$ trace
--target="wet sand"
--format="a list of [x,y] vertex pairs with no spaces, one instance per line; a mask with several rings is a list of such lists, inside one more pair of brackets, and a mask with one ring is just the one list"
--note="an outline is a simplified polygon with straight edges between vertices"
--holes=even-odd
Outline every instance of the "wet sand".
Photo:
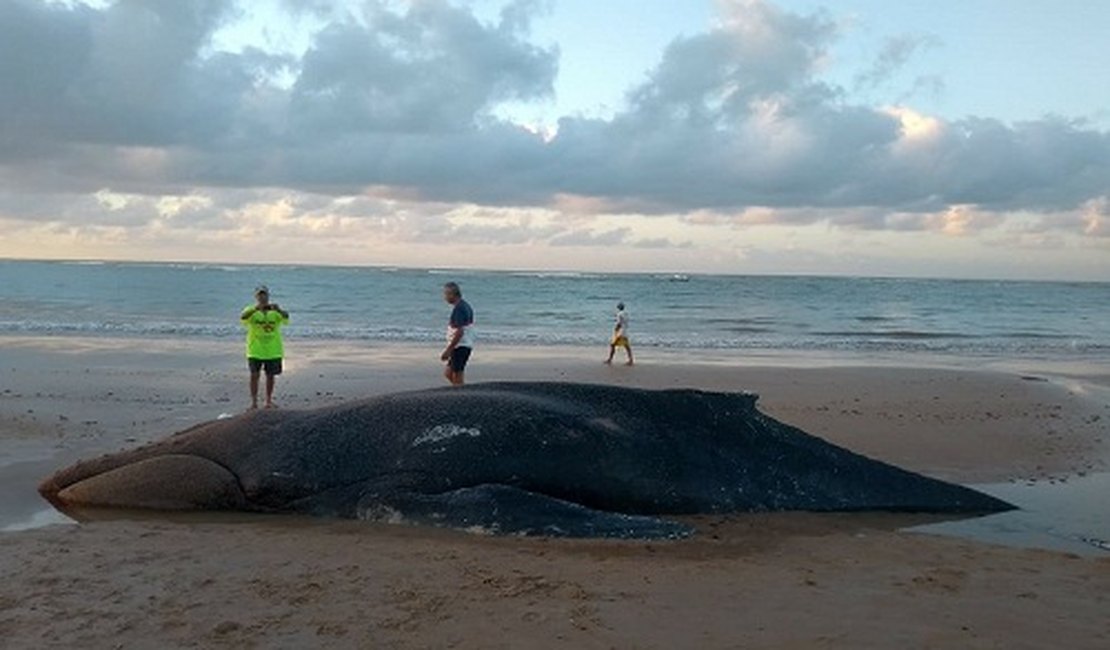
[[905,519],[862,515],[782,515],[704,526],[702,535],[686,542],[646,543],[481,538],[461,533],[343,523],[235,523],[223,524],[105,523],[0,536],[6,579],[0,589],[0,630],[13,647],[191,647],[282,648],[327,647],[436,648],[761,648],[765,647],[916,648],[1105,648],[1110,638],[1110,562],[893,532]]
[[[0,533],[0,635],[6,647],[551,647],[600,648],[761,647],[1102,648],[1110,645],[1110,558],[1022,549],[904,531],[925,521],[902,516],[785,514],[696,520],[701,533],[689,541],[660,543],[500,539],[416,528],[270,518],[193,521],[109,521]],[[968,483],[1003,482],[1046,484],[1108,470],[1110,407],[1097,374],[1078,380],[1028,369],[982,370],[928,364],[746,356],[691,358],[642,351],[637,368],[604,367],[593,349],[477,349],[470,380],[542,379],[756,391],[764,411],[835,443],[937,477]],[[38,524],[47,512],[29,482],[68,460],[143,442],[244,406],[245,378],[237,344],[2,338],[0,361],[0,528]],[[278,400],[287,409],[396,390],[440,385],[434,349],[298,344],[279,385]]]

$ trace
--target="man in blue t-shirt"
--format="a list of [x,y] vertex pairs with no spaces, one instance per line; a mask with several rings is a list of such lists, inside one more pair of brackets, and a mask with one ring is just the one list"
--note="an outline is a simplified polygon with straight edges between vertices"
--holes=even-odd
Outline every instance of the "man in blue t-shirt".
[[449,282],[444,285],[444,300],[453,306],[447,329],[447,346],[441,355],[441,360],[446,362],[444,376],[452,385],[459,386],[463,385],[465,368],[470,357],[473,344],[473,336],[471,330],[474,320],[474,313],[469,304],[463,299],[459,285],[454,282]]

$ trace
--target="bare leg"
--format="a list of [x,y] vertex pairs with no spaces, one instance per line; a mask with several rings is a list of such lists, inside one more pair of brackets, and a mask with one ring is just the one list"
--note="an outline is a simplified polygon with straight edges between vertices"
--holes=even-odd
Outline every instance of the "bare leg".
[[452,383],[456,386],[460,386],[464,385],[464,378],[465,374],[464,371],[458,371],[453,373],[453,378]]
[[615,353],[616,346],[611,344],[609,348],[609,353],[608,357],[604,363],[611,364]]
[[251,409],[258,409],[258,397],[260,372],[251,372],[250,375],[250,382],[249,382],[251,398]]
[[449,383],[454,384],[454,372],[449,364],[444,367],[443,375]]
[[634,365],[633,354],[630,345],[626,347],[627,358],[628,358],[626,365],[630,366]]
[[276,377],[273,375],[267,374],[266,379],[266,408],[275,408],[272,398],[274,390]]

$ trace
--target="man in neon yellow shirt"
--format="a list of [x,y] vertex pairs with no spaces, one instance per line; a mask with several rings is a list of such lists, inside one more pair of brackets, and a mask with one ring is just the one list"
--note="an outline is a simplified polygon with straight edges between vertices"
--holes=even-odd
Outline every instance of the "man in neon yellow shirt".
[[276,408],[272,398],[276,378],[282,371],[283,345],[281,328],[289,322],[289,314],[278,305],[269,301],[269,292],[267,286],[259,286],[255,292],[256,304],[247,306],[241,313],[241,322],[247,328],[246,353],[250,375],[251,409],[258,409],[258,392],[260,375],[264,368],[266,376],[266,408]]

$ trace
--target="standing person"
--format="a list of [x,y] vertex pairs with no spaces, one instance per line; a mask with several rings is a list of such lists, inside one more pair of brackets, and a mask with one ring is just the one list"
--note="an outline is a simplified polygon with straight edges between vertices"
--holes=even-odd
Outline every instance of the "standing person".
[[609,348],[609,355],[605,363],[611,365],[617,347],[623,347],[627,355],[627,360],[626,365],[631,366],[634,364],[633,356],[628,335],[628,316],[623,302],[619,302],[617,306],[614,329]]
[[445,301],[453,306],[447,329],[447,345],[440,357],[446,364],[443,376],[453,385],[463,386],[465,369],[471,354],[473,342],[471,330],[474,320],[473,308],[463,299],[459,285],[453,281],[444,284],[443,293]]
[[250,375],[251,410],[257,409],[260,374],[264,369],[266,376],[265,408],[274,408],[273,395],[276,376],[282,373],[283,346],[281,328],[289,322],[289,314],[277,304],[269,302],[269,289],[263,285],[256,288],[255,293],[256,304],[247,306],[241,313],[241,323],[247,328],[246,345],[246,353]]

